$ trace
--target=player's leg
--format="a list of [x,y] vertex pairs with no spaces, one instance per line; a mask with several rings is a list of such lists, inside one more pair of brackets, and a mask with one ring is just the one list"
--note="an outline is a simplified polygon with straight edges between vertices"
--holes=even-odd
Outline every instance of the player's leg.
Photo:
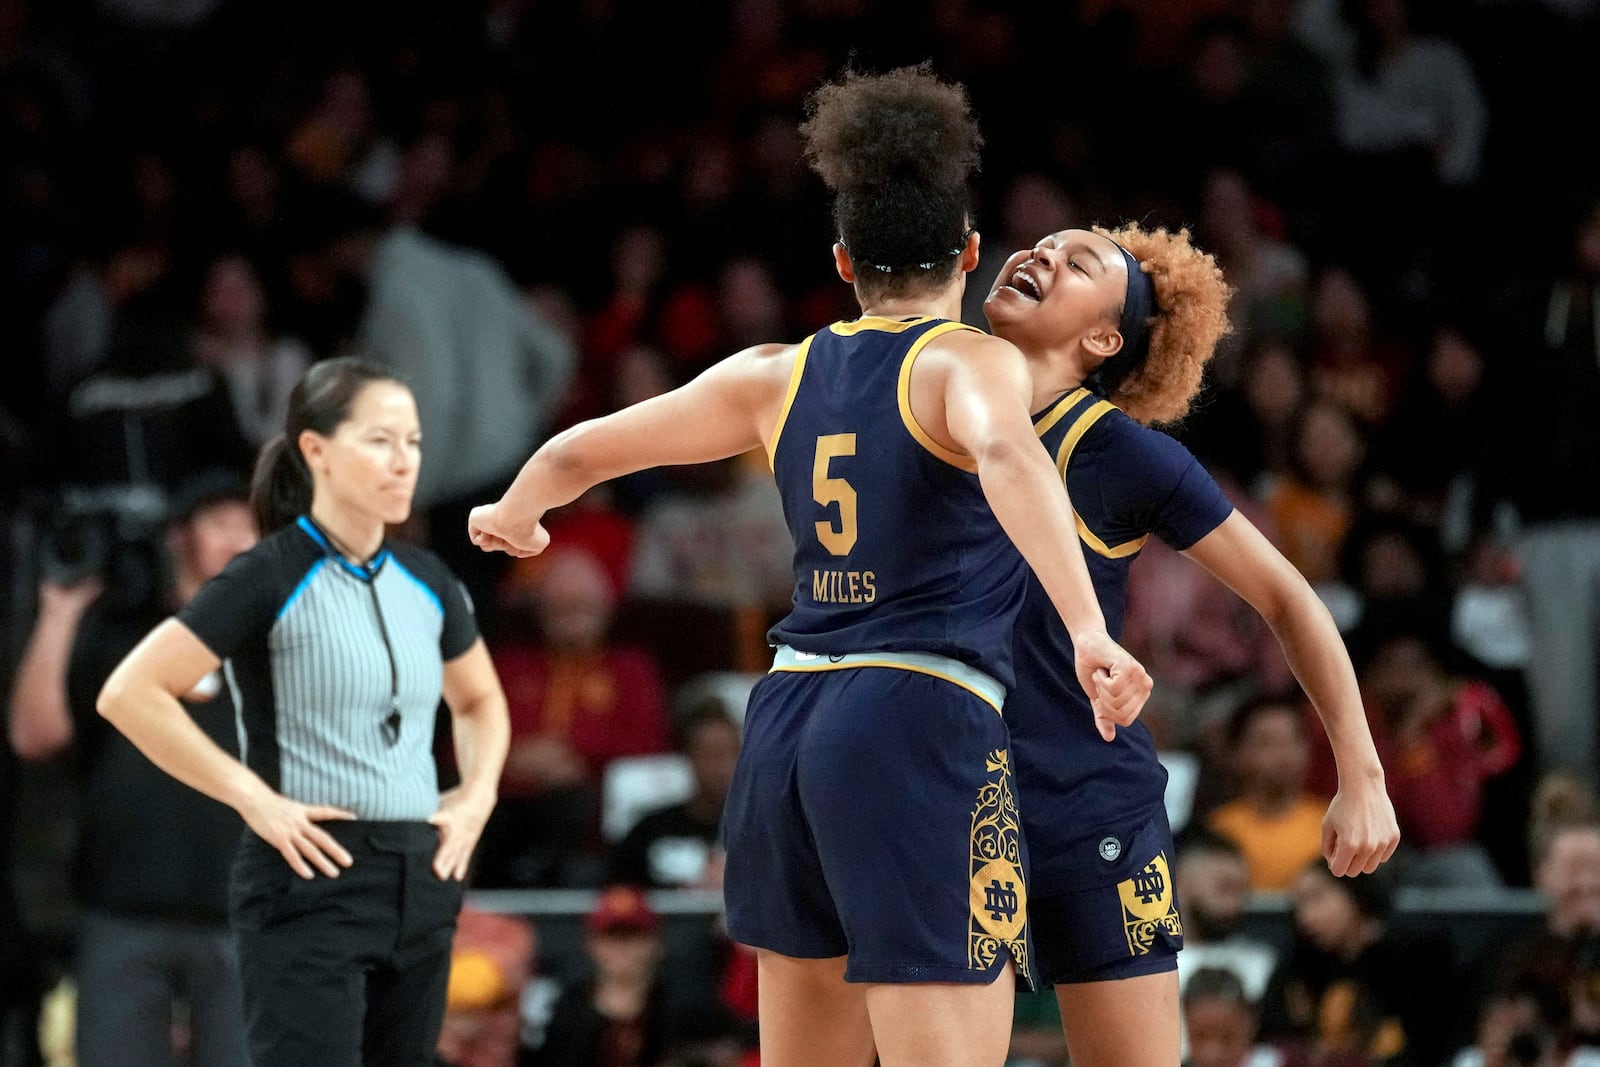
[[879,983],[866,985],[866,1002],[882,1067],[999,1067],[1005,1060],[1009,1048],[1015,991],[1015,971],[1008,959],[995,980],[986,985],[958,983],[900,984]]
[[797,745],[807,720],[826,695],[831,679],[818,675],[774,674],[758,683],[745,718],[745,738],[724,810],[726,923],[731,938],[757,950],[759,982],[758,1003],[762,1067],[798,1067],[821,1063],[871,1067],[873,1045],[861,988],[843,982],[847,945],[799,799],[796,778]]
[[1178,974],[1174,970],[1114,980],[1083,982],[1057,986],[1056,992],[1073,1067],[1170,1067],[1180,1061],[1180,1018]]
[[811,721],[799,750],[801,796],[830,892],[848,940],[847,981],[866,985],[866,1003],[880,1057],[884,1066],[999,1067],[1008,1049],[1015,983],[1028,973],[1025,864],[1003,720],[991,704],[954,682],[894,667],[839,671],[838,690]]
[[1142,823],[1101,827],[1082,840],[1063,845],[1042,830],[1036,834],[1049,852],[1037,853],[1030,913],[1040,979],[1054,985],[1073,1067],[1170,1067],[1180,1061],[1180,1017],[1176,954],[1182,943],[1182,929],[1168,861],[1174,847],[1165,812],[1157,812]]
[[759,1019],[762,1067],[809,1067],[814,1064],[871,1067],[874,1060],[874,1043],[863,987],[844,983],[845,958],[800,959],[758,949],[759,995]]

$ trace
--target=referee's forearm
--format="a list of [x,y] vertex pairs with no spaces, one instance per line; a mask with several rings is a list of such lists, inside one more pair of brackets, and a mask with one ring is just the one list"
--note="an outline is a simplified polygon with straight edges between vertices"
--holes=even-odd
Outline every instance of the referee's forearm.
[[453,709],[453,735],[462,787],[492,797],[497,794],[499,782],[508,751],[510,731],[506,701],[502,696],[489,696],[459,710]]
[[238,810],[267,787],[259,777],[213,741],[184,710],[178,700],[158,686],[123,680],[115,672],[102,690],[97,701],[97,711],[127,737],[151,762],[174,778],[216,800]]

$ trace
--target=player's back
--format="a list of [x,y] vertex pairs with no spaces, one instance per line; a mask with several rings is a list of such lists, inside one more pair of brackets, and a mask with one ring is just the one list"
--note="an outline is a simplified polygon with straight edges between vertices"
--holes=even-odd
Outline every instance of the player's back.
[[1012,684],[1011,635],[1028,571],[985,502],[972,459],[944,449],[921,429],[910,409],[909,388],[912,366],[925,345],[948,333],[971,328],[946,320],[865,318],[820,330],[800,346],[786,404],[771,445],[773,468],[796,549],[794,610],[772,630],[772,639],[806,654],[840,655],[867,651],[936,653],[975,666],[1008,686]]

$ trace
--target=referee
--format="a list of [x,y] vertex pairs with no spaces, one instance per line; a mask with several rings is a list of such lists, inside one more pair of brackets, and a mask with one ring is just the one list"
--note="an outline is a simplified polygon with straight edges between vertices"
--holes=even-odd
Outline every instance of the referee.
[[[313,366],[292,394],[284,435],[264,447],[252,489],[252,505],[264,537],[132,651],[105,684],[98,709],[166,772],[237,809],[248,827],[234,862],[229,908],[238,943],[249,1041],[255,1067],[430,1064],[444,1009],[451,940],[470,856],[494,802],[508,737],[506,702],[460,585],[431,553],[385,539],[385,528],[409,516],[421,454],[415,399],[387,370],[341,358]],[[177,699],[222,664],[238,710],[242,759],[231,758],[185,716]],[[441,797],[431,748],[434,719],[441,695],[452,713],[463,783]]]

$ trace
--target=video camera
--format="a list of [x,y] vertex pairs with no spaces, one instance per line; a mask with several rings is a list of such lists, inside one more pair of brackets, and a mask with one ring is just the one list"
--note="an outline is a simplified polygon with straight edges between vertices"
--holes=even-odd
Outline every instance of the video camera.
[[171,585],[171,564],[164,534],[169,502],[159,488],[151,485],[117,485],[93,488],[67,487],[49,520],[41,548],[41,568],[45,577],[62,585],[72,585],[98,575],[105,585],[104,597],[115,606],[131,611],[159,604]]

